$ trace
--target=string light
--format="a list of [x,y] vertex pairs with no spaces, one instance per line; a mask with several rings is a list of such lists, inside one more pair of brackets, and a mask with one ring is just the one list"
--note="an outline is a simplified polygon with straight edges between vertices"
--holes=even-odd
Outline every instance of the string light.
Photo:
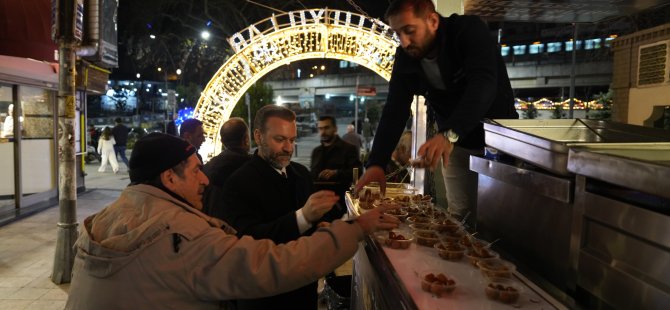
[[[527,110],[529,105],[533,105],[536,109],[541,110],[552,110],[557,108],[555,107],[560,107],[565,110],[569,109],[570,99],[562,101],[555,102],[551,100],[546,98],[542,98],[536,101],[532,102],[521,100],[523,99],[515,98],[515,108],[518,110]],[[589,101],[585,101],[578,99],[574,99],[575,103],[574,102],[573,110],[582,110],[587,109],[598,110],[607,109],[604,105],[596,100]]]
[[[228,119],[234,107],[249,87],[266,74],[283,65],[293,62],[307,59],[326,58],[350,61],[365,66],[388,81],[391,75],[396,47],[399,45],[399,40],[386,24],[370,17],[350,12],[328,9],[308,9],[310,10],[293,11],[278,15],[273,15],[250,26],[232,35],[228,41],[236,53],[225,62],[214,75],[202,93],[194,112],[194,116],[202,121],[206,139],[201,149],[212,157],[214,150],[219,150],[218,131],[223,122]],[[352,25],[352,18],[358,22]]]

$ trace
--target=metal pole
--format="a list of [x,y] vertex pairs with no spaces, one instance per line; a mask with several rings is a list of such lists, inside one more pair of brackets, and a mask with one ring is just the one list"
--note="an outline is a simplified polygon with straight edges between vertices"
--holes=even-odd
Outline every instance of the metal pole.
[[571,73],[570,86],[569,97],[570,95],[568,119],[574,119],[573,114],[575,91],[576,69],[576,59],[577,41],[578,27],[578,23],[574,23],[573,34],[573,43],[572,56]]
[[251,120],[250,98],[249,92],[245,93],[245,103],[247,107],[248,117],[248,133],[249,145],[251,146],[252,139],[251,128],[252,125]]
[[52,282],[59,284],[70,282],[75,253],[74,244],[77,238],[76,201],[75,146],[74,120],[75,114],[75,58],[74,41],[62,38],[59,42],[59,66],[58,117],[58,148],[59,170],[59,198],[60,218],[58,224],[58,236],[54,261],[54,268],[51,277]]
[[[358,133],[358,113],[359,109],[358,102],[358,97],[357,95],[355,99],[355,110],[354,121],[355,133],[359,134]],[[355,90],[356,96],[357,94],[357,92],[359,84],[359,77],[357,74],[356,81],[356,86],[354,92]],[[367,150],[367,146],[366,145],[366,148]],[[367,144],[367,140],[366,143]]]

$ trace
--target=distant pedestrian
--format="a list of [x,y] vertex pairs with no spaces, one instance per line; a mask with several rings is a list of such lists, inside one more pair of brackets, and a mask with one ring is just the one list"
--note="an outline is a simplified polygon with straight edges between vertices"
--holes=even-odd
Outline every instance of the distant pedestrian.
[[196,148],[196,154],[202,163],[202,158],[198,151],[200,147],[205,140],[204,132],[203,128],[203,124],[200,120],[196,119],[186,119],[181,125],[179,129],[179,134],[181,138],[187,141]]
[[355,127],[353,124],[349,124],[348,126],[347,124],[347,133],[343,135],[341,139],[344,141],[353,145],[356,147],[357,153],[360,158],[361,151],[361,147],[363,147],[365,143],[365,141],[363,137],[359,134],[355,132]]
[[115,156],[121,156],[122,160],[128,169],[129,165],[128,160],[126,156],[126,147],[129,133],[130,129],[122,124],[121,118],[116,118],[115,121],[116,124],[112,130],[112,133],[116,143],[114,147]]
[[367,152],[370,148],[372,144],[372,140],[374,136],[374,130],[370,121],[369,118],[365,118],[364,122],[362,125],[362,134],[365,139],[366,143],[366,150]]
[[112,134],[110,127],[105,127],[99,140],[97,149],[98,153],[102,156],[101,160],[101,164],[98,170],[100,172],[105,172],[108,162],[111,166],[114,173],[118,173],[119,166],[116,158],[115,149],[115,140]]

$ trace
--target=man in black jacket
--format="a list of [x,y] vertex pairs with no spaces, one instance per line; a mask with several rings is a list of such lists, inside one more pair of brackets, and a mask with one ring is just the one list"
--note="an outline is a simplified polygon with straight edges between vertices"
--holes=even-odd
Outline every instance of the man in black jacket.
[[[240,235],[249,235],[257,239],[271,239],[277,243],[286,243],[305,235],[310,235],[318,224],[326,219],[322,218],[333,206],[339,198],[333,191],[320,191],[312,194],[312,180],[307,168],[291,160],[297,135],[297,129],[294,112],[284,107],[273,105],[268,105],[261,108],[256,114],[254,122],[254,138],[259,148],[246,164],[233,173],[224,185],[224,206],[223,219],[232,225]],[[317,309],[317,286],[315,282],[299,289],[272,297],[260,299],[236,300],[238,309]]]
[[211,216],[218,218],[223,218],[223,199],[222,195],[223,187],[228,178],[239,168],[251,159],[250,150],[248,127],[246,123],[242,118],[235,117],[225,121],[220,130],[220,137],[223,145],[223,149],[221,153],[210,160],[204,167],[203,171],[208,177],[210,181],[209,185],[206,189],[203,200],[203,212]]
[[399,38],[401,46],[397,48],[387,100],[376,132],[385,133],[383,138],[379,137],[375,140],[369,159],[366,172],[357,185],[357,190],[373,180],[385,185],[384,169],[410,115],[410,106],[414,95],[421,95],[426,98],[437,119],[438,134],[430,138],[419,148],[418,153],[426,167],[434,169],[442,158],[449,211],[462,216],[476,209],[477,175],[469,170],[469,155],[483,154],[484,134],[481,120],[485,118],[519,118],[514,107],[514,98],[506,68],[496,44],[490,34],[487,26],[477,16],[462,16],[454,14],[446,18],[437,14],[432,0],[397,0],[391,4],[386,13],[386,19]]
[[120,156],[122,160],[125,164],[128,169],[129,165],[129,162],[126,156],[126,149],[128,137],[130,129],[123,125],[121,118],[116,118],[115,121],[116,125],[112,129],[112,134],[114,138],[115,142],[114,149],[116,157]]
[[[325,189],[331,189],[337,193],[340,197],[340,201],[342,205],[344,204],[344,194],[349,188],[353,181],[353,168],[357,168],[362,172],[362,164],[356,147],[342,140],[337,134],[337,128],[335,118],[331,116],[321,116],[318,122],[318,128],[320,136],[321,144],[314,149],[311,156],[310,170],[316,186]],[[336,215],[342,216],[346,210],[343,206]]]

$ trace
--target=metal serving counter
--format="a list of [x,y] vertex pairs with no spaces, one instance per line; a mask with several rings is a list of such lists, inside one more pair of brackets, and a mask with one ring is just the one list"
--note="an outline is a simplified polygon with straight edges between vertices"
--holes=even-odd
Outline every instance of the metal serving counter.
[[[487,282],[479,269],[471,265],[465,257],[458,261],[448,261],[441,258],[433,247],[422,246],[413,242],[407,249],[392,249],[384,246],[375,238],[368,236],[354,257],[354,268],[350,309],[372,309],[376,310],[417,309],[497,309],[510,307],[528,309],[565,309],[564,306],[517,271],[513,276],[513,281],[520,286],[520,298],[513,304],[509,305],[487,298],[485,291]],[[443,273],[456,281],[456,287],[453,292],[437,297],[421,289],[421,278],[428,273]],[[361,214],[356,202],[347,192],[346,197],[349,216],[355,217]],[[397,231],[406,236],[411,236],[410,228],[404,223]]]
[[486,120],[484,124],[486,145],[560,175],[572,175],[567,169],[568,150],[571,146],[586,143],[641,143],[670,141],[670,133],[662,130],[620,123],[583,119],[522,120]]
[[568,170],[577,174],[572,238],[582,242],[570,251],[574,253],[573,262],[578,272],[578,286],[611,305],[623,308],[665,309],[670,303],[670,227],[670,143],[628,144],[584,145],[569,150]]
[[[578,268],[578,253],[582,245],[581,226],[579,210],[575,210],[577,172],[568,169],[572,149],[582,146],[596,148],[602,145],[628,145],[630,152],[642,146],[661,145],[656,142],[670,142],[670,132],[662,130],[612,122],[576,119],[572,120],[489,120],[484,123],[486,144],[515,158],[504,160],[495,160],[471,156],[470,168],[479,174],[477,229],[484,236],[491,238],[501,238],[500,246],[511,254],[513,260],[537,274],[540,279],[548,281],[546,288],[553,287],[571,296],[578,288],[578,281],[582,281],[581,272]],[[649,174],[651,167],[639,164],[617,165],[600,159],[583,160],[582,169],[589,169],[607,179],[613,171],[622,176],[621,181],[629,185],[635,184],[639,187],[650,187],[640,180],[655,174]],[[655,180],[660,191],[670,192],[670,186],[664,188],[659,178]],[[650,156],[649,150],[637,153]]]

